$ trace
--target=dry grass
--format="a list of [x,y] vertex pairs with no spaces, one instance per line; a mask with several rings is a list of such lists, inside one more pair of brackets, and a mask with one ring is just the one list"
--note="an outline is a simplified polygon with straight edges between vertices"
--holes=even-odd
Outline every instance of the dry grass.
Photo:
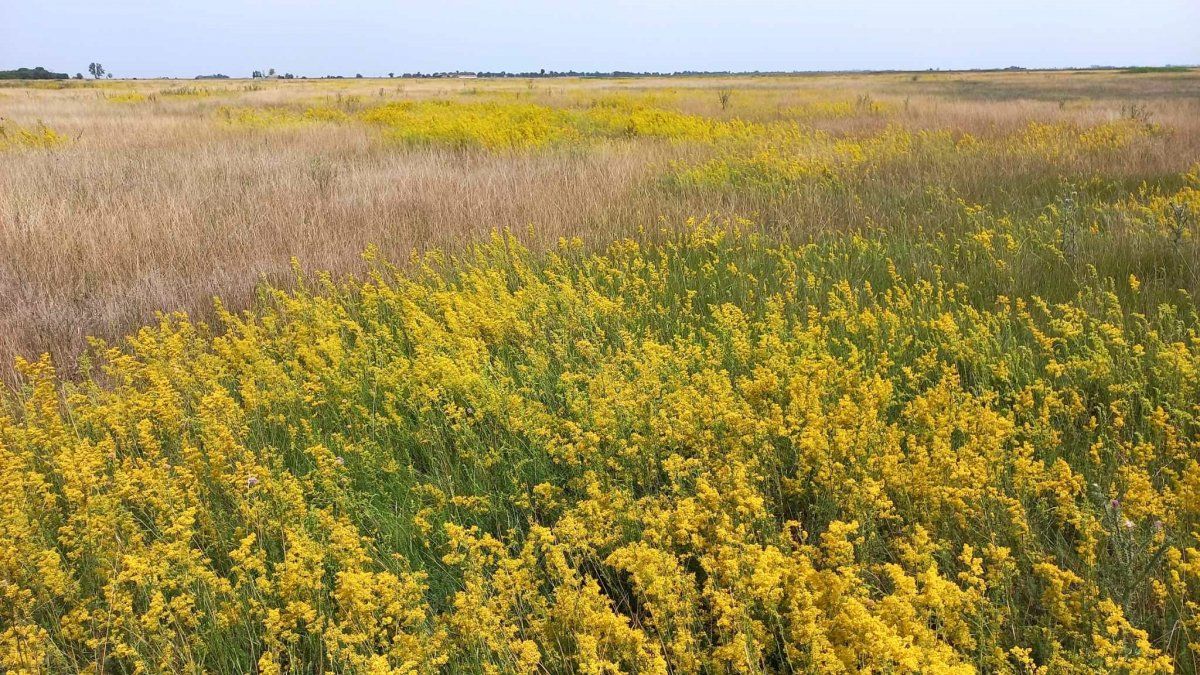
[[[204,317],[216,295],[235,307],[247,305],[259,280],[287,281],[293,256],[305,267],[344,273],[361,270],[361,252],[373,243],[394,260],[428,246],[453,248],[497,228],[527,229],[535,245],[569,235],[599,240],[713,211],[753,216],[766,227],[795,234],[872,225],[895,227],[937,223],[951,197],[1032,213],[1061,193],[1065,181],[1100,176],[1131,191],[1140,181],[1168,181],[1200,157],[1200,77],[1196,74],[1028,74],[616,80],[373,80],[203,83],[187,89],[162,81],[87,83],[60,89],[31,86],[0,87],[0,116],[15,124],[43,124],[71,139],[60,147],[0,152],[0,364],[47,350],[69,368],[89,334],[113,338],[152,318],[156,311],[181,309]],[[806,116],[804,124],[840,138],[869,137],[892,125],[913,131],[948,129],[986,139],[1004,139],[1035,120],[1087,126],[1112,121],[1137,104],[1166,132],[1120,153],[1095,155],[1053,165],[997,155],[950,161],[899,161],[854,184],[766,194],[738,189],[681,190],[662,178],[677,164],[713,156],[712,144],[633,138],[518,153],[395,145],[367,124],[305,124],[282,128],[236,128],[220,122],[219,108],[324,105],[350,113],[395,100],[521,101],[556,107],[580,107],[616,94],[692,115],[774,124],[813,102],[855,101],[864,96],[886,105],[890,113]],[[728,111],[720,108],[719,90],[733,91]]]

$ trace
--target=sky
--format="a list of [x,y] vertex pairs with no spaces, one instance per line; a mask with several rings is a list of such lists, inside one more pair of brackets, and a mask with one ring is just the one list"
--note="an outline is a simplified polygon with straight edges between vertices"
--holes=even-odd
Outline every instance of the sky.
[[60,72],[87,72],[88,63],[98,61],[118,77],[186,77],[214,73],[244,77],[266,68],[308,76],[450,71],[612,70],[645,71],[711,70],[766,71],[1084,67],[1091,65],[1200,64],[1200,0],[877,0],[786,2],[779,0],[597,0],[575,3],[564,0],[403,2],[380,0],[260,0],[252,3],[229,0],[0,0],[0,69],[41,66]]

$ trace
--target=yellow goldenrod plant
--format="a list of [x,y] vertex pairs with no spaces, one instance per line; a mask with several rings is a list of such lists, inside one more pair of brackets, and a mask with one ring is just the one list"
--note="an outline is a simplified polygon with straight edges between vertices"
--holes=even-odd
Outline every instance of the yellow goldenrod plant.
[[[1196,643],[1174,637],[1199,631],[1200,345],[1195,310],[1140,315],[1100,284],[1064,301],[1002,296],[983,308],[966,287],[893,258],[879,239],[854,237],[799,247],[771,241],[749,223],[701,220],[656,243],[623,240],[592,254],[568,239],[546,255],[533,253],[507,233],[452,258],[432,251],[400,269],[367,252],[372,272],[359,282],[301,276],[293,292],[271,291],[260,309],[244,315],[222,310],[212,326],[168,314],[118,347],[95,346],[84,379],[64,382],[47,359],[22,364],[23,384],[0,411],[0,569],[6,586],[0,661],[9,672],[300,672],[662,672],[1172,672],[1193,660]],[[976,233],[952,245],[1000,274],[1011,274],[1023,253],[1003,223],[964,203]]]

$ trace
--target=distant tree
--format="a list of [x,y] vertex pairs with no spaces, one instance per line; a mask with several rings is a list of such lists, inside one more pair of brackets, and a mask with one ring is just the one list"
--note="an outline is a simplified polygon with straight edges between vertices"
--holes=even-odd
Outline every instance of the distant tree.
[[18,68],[14,70],[10,70],[0,71],[0,79],[6,80],[13,79],[46,80],[53,80],[68,79],[68,74],[52,72],[41,66],[31,68]]
[[363,76],[361,73],[357,73],[355,77],[359,79],[363,78]]
[[259,70],[254,70],[252,73],[252,78],[257,79],[262,78],[263,76],[263,72]]
[[74,79],[79,80],[80,80],[84,79],[82,73],[77,72],[74,77]]
[[111,72],[107,72],[106,75],[107,79],[113,79],[114,76],[113,75]]
[[274,68],[270,68],[268,71],[267,76],[271,77],[275,76],[276,72]]
[[95,62],[89,64],[89,72],[94,79],[99,79],[105,75],[106,71],[102,64]]
[[388,75],[389,78],[394,78],[395,76],[394,72],[389,72]]

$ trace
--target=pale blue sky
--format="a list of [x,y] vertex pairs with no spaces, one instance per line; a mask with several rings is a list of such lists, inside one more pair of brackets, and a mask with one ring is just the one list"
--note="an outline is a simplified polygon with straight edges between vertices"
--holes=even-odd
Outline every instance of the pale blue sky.
[[804,70],[956,68],[1192,64],[1200,63],[1200,0],[1019,0],[980,2],[969,0],[884,1],[672,0],[569,2],[546,0],[501,3],[466,0],[427,2],[295,0],[236,2],[229,0],[0,0],[0,69],[41,65],[58,71],[85,72],[89,61],[100,61],[118,76],[189,76],[218,72],[240,77],[266,67],[306,75],[462,70]]

